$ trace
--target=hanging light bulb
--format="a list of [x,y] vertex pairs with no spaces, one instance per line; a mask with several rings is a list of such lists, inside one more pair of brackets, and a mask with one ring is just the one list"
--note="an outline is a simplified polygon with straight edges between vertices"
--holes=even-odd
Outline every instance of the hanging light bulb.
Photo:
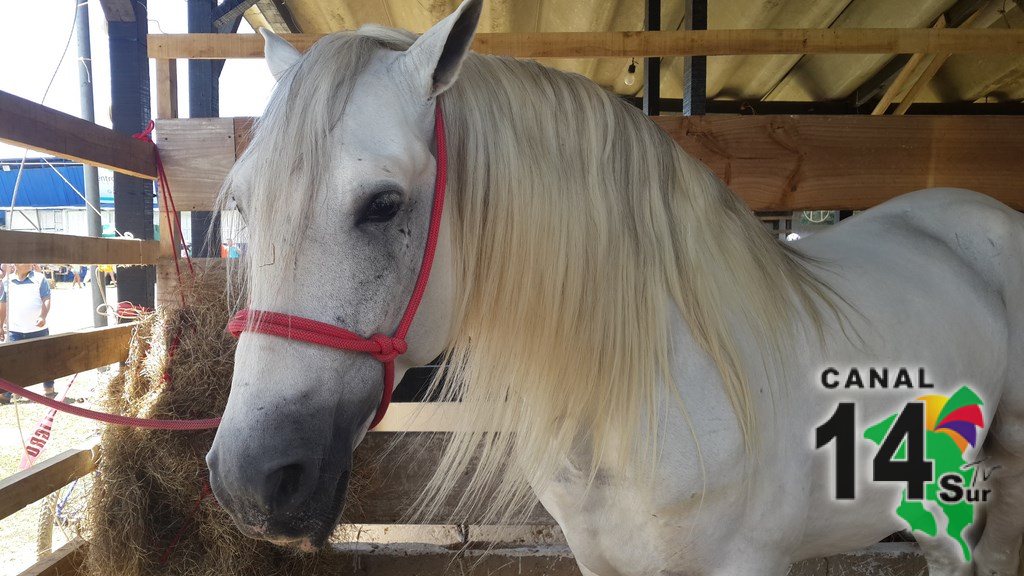
[[633,86],[636,81],[636,64],[635,59],[631,59],[631,63],[629,65],[627,69],[627,73],[623,79],[625,86]]

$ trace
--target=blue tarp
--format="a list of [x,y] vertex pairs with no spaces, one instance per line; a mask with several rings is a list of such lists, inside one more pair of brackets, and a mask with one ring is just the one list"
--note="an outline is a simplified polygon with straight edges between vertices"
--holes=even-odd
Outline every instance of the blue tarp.
[[[28,158],[25,163],[19,187],[16,208],[85,207],[85,202],[55,171],[59,171],[75,188],[84,194],[84,172],[83,165],[56,158],[46,158],[53,168],[47,165],[39,158]],[[10,207],[21,158],[0,159],[0,208]],[[113,197],[108,184],[101,182],[100,201],[102,209],[113,209],[114,205]],[[154,208],[158,205],[154,197]]]

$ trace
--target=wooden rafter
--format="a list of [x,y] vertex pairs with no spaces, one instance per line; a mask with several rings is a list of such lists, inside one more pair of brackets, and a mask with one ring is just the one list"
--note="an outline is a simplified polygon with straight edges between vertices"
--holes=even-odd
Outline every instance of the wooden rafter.
[[[865,53],[869,54],[926,53],[1024,54],[1024,30],[984,29],[769,29],[765,30],[712,30],[633,32],[488,33],[476,34],[473,49],[479,53],[529,58],[552,57],[578,58],[683,56],[688,55],[723,55]],[[263,56],[263,39],[257,34],[218,35],[214,34],[149,35],[149,57],[161,59],[185,58],[194,59],[257,58]],[[297,49],[306,50],[323,35],[317,34],[284,35]]]

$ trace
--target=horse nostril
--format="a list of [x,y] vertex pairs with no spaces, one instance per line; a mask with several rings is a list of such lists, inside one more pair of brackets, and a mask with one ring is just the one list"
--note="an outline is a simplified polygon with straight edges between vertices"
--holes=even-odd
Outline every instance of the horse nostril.
[[300,463],[291,463],[283,466],[271,472],[266,479],[266,502],[271,510],[275,512],[287,512],[301,502],[303,483],[306,471],[304,465]]

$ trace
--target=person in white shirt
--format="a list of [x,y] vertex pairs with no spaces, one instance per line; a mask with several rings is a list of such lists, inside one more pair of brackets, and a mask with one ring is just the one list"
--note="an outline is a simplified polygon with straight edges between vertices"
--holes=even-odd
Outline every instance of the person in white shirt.
[[[41,337],[49,335],[49,330],[46,323],[51,304],[51,294],[49,282],[41,272],[33,271],[33,264],[14,264],[14,271],[6,276],[0,288],[0,319],[3,319],[3,328],[0,332],[0,341],[5,341],[5,336],[12,342]],[[46,396],[52,398],[56,396],[53,380],[44,383]],[[3,393],[0,397],[0,404],[8,404],[12,397],[10,393]]]

